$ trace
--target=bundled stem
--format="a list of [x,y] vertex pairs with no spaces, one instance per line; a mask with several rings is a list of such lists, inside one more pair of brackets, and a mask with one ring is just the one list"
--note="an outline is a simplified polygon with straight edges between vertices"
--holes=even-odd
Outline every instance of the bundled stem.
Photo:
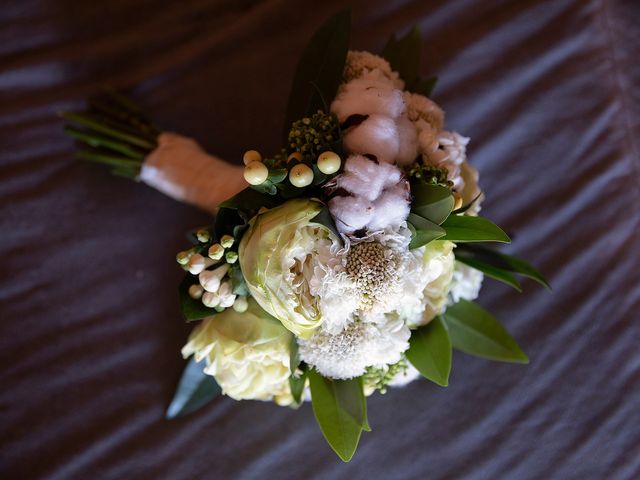
[[76,152],[76,158],[109,165],[113,174],[137,180],[145,157],[157,147],[157,138],[162,131],[145,115],[138,105],[125,96],[111,89],[106,89],[88,100],[88,108],[86,112],[63,112],[59,115],[70,123],[64,127],[64,132],[84,147]]

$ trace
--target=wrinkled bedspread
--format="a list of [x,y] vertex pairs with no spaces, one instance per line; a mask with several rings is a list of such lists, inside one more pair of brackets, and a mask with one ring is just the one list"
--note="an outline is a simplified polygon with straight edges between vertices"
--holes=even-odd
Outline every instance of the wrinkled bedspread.
[[164,128],[194,136],[211,152],[238,163],[246,148],[278,149],[287,95],[297,58],[313,30],[343,2],[185,0],[177,3],[140,0],[85,2],[66,0],[4,0],[0,12],[0,478],[5,479],[503,479],[638,479],[640,472],[640,4],[635,0],[485,1],[362,1],[354,3],[354,48],[380,50],[389,34],[418,25],[424,37],[423,73],[440,75],[434,98],[447,110],[447,127],[472,138],[468,151],[488,196],[482,213],[506,228],[516,240],[504,250],[528,258],[551,279],[552,295],[527,280],[524,296],[488,279],[480,302],[501,318],[532,359],[529,366],[492,363],[456,352],[450,386],[444,390],[425,380],[369,399],[369,412],[373,433],[364,434],[354,461],[344,465],[324,443],[308,404],[296,411],[258,402],[235,402],[224,396],[197,413],[171,422],[163,418],[184,364],[179,351],[191,328],[180,319],[176,288],[183,274],[172,258],[188,244],[183,232],[211,221],[207,215],[93,165],[76,162],[56,111],[82,108],[84,98],[106,84],[129,89]]

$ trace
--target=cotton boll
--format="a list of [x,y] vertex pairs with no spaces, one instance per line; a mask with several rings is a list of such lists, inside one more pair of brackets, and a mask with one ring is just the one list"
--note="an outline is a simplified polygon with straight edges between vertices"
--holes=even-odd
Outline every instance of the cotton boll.
[[372,115],[358,126],[347,131],[344,137],[344,146],[348,151],[356,153],[374,155],[380,163],[394,164],[400,148],[398,132],[394,119],[378,115]]
[[400,146],[396,160],[397,164],[401,166],[411,165],[416,160],[418,148],[417,130],[414,124],[405,115],[401,115],[396,121],[396,125],[398,132]]
[[370,159],[360,155],[351,155],[345,163],[345,173],[336,178],[336,184],[338,188],[342,188],[353,194],[363,197],[371,201],[375,200],[380,194],[385,186],[385,175],[378,175],[379,166]]
[[329,208],[332,215],[337,221],[336,225],[341,233],[351,233],[362,228],[372,219],[374,212],[374,207],[372,203],[366,199],[361,197],[335,197],[329,201]]
[[410,210],[410,206],[406,194],[398,189],[392,189],[384,192],[374,203],[375,214],[367,226],[370,231],[381,230],[387,228],[397,228],[400,224],[406,220]]
[[344,122],[348,117],[354,114],[365,115],[381,115],[396,118],[402,114],[405,108],[404,100],[401,91],[393,88],[388,79],[383,76],[379,71],[375,70],[342,85],[337,95],[331,106],[331,111],[336,114],[340,122]]

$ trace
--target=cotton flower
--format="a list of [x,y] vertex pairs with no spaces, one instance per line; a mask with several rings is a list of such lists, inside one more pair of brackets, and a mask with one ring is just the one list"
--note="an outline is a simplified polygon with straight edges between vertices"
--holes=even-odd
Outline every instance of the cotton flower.
[[370,116],[357,126],[347,130],[344,136],[343,142],[344,146],[349,152],[373,155],[381,163],[395,164],[400,149],[399,136],[397,127],[394,119],[386,116],[376,114]]
[[344,74],[343,75],[345,82],[350,82],[351,80],[359,78],[368,73],[373,71],[377,71],[395,88],[401,90],[404,88],[404,83],[399,77],[398,72],[393,72],[388,61],[381,57],[365,51],[349,51],[346,58]]
[[309,339],[299,341],[299,351],[301,359],[313,367],[324,376],[337,379],[346,379],[361,376],[369,366],[381,366],[398,362],[401,358],[402,353],[408,349],[410,332],[402,320],[382,318],[378,323],[370,323],[357,320],[348,325],[344,330],[337,334],[329,334],[320,329]]
[[366,157],[359,155],[352,155],[346,160],[344,173],[335,178],[333,185],[330,189],[339,189],[342,194],[331,199],[328,204],[330,211],[336,222],[336,226],[341,233],[352,234],[357,231],[373,231],[399,227],[406,219],[409,213],[409,197],[408,184],[397,167],[383,163],[377,163]]
[[401,91],[394,88],[380,72],[376,70],[351,81],[341,85],[335,99],[331,105],[331,111],[336,114],[340,122],[344,122],[348,117],[355,114],[362,115],[380,115],[394,119],[401,115],[405,108],[404,100]]
[[460,262],[455,262],[455,268],[453,273],[451,289],[449,293],[449,304],[454,304],[458,302],[462,299],[472,301],[478,297],[484,277],[483,273]]
[[293,335],[276,320],[261,309],[254,300],[249,300],[247,309],[243,314],[230,309],[202,321],[192,332],[187,343],[182,350],[182,354],[185,358],[194,355],[196,361],[206,360],[205,373],[214,376],[224,393],[235,399],[275,400],[281,404],[291,397],[288,379],[290,375],[290,347]]

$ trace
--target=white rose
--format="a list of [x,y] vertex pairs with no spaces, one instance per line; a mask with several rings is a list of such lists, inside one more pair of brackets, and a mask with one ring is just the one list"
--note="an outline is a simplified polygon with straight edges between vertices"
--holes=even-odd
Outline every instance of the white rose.
[[291,394],[288,380],[290,375],[290,347],[293,336],[280,322],[261,309],[254,300],[250,298],[247,309],[243,314],[230,309],[204,320],[193,330],[186,345],[182,348],[182,355],[186,358],[193,354],[197,362],[206,358],[205,373],[214,376],[224,393],[237,400],[249,399],[264,400],[274,400],[281,405],[291,403]]

